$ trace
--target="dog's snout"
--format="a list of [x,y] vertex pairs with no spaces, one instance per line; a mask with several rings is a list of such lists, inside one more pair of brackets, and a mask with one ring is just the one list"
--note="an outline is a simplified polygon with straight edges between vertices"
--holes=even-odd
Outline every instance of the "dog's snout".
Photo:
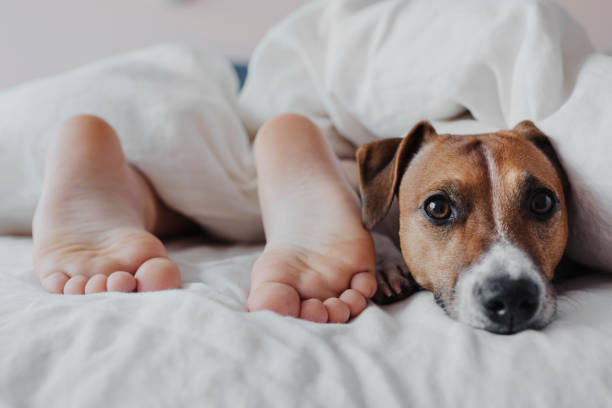
[[540,291],[535,282],[528,278],[513,279],[509,277],[496,277],[486,280],[480,288],[476,291],[486,315],[493,324],[492,331],[503,333],[511,333],[523,329],[524,324],[528,322],[534,315],[538,309],[540,298]]

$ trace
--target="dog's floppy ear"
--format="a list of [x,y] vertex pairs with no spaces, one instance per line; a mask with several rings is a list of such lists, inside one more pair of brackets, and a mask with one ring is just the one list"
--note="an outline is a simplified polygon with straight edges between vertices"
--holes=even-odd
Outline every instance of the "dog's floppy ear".
[[564,193],[567,199],[570,192],[570,188],[569,179],[555,150],[550,140],[541,130],[537,128],[533,122],[529,120],[526,120],[521,122],[513,129],[532,143],[541,151],[546,155],[555,168],[563,186]]
[[362,203],[362,217],[365,228],[371,229],[385,216],[389,209],[406,166],[425,140],[436,135],[435,129],[426,121],[418,123],[404,138],[393,138],[363,145],[357,151],[357,158],[360,174],[360,188]]

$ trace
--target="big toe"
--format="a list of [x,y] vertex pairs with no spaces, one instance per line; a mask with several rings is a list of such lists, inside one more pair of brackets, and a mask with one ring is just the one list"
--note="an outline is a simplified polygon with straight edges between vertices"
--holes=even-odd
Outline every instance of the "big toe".
[[351,280],[351,288],[361,293],[365,298],[369,298],[373,296],[376,292],[377,288],[377,284],[376,279],[374,273],[370,272],[361,272],[354,275]]
[[139,267],[135,275],[137,283],[137,291],[141,292],[166,290],[179,288],[181,283],[180,270],[176,264],[166,258],[154,258],[146,261]]
[[285,316],[299,317],[300,312],[300,297],[295,288],[284,283],[272,282],[264,282],[251,290],[248,299],[248,305],[249,311],[269,310]]

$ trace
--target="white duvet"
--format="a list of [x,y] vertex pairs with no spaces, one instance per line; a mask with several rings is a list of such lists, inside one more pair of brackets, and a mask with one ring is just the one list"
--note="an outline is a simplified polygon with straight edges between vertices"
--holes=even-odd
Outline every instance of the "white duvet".
[[225,239],[248,241],[260,240],[263,235],[257,200],[255,172],[249,139],[237,113],[238,81],[229,61],[222,57],[180,46],[169,45],[152,48],[105,60],[56,77],[33,82],[0,94],[0,219],[0,234],[30,234],[31,221],[42,185],[45,153],[49,142],[61,121],[77,114],[95,114],[107,120],[117,131],[127,158],[147,175],[160,197],[170,206],[191,217],[212,232]]
[[[594,267],[612,272],[612,64],[612,57],[594,52],[585,34],[556,3],[550,0],[382,0],[319,0],[311,3],[270,31],[254,53],[250,66],[250,77],[241,96],[241,110],[244,121],[252,134],[268,117],[287,111],[297,111],[314,119],[334,142],[338,155],[352,155],[355,146],[381,138],[403,136],[418,120],[429,119],[442,132],[459,133],[482,132],[510,128],[529,118],[552,138],[567,169],[574,192],[574,210],[570,220],[571,231],[568,251],[577,260]],[[476,120],[452,120],[468,109]]]
[[[269,116],[294,110],[312,117],[326,132],[340,157],[352,155],[355,145],[381,137],[400,135],[420,119],[434,120],[440,131],[467,131],[508,127],[525,118],[534,119],[554,140],[569,171],[578,205],[572,219],[571,253],[580,260],[609,271],[612,254],[610,159],[612,152],[612,57],[593,53],[582,32],[552,3],[521,0],[511,2],[467,1],[313,1],[268,34],[254,55],[249,81],[238,106],[236,80],[226,60],[182,47],[161,47],[107,60],[55,78],[39,81],[0,94],[0,232],[27,233],[42,180],[42,163],[46,146],[59,120],[77,113],[101,114],[117,129],[129,159],[145,173],[166,202],[224,238],[251,241],[262,237],[249,135]],[[0,237],[0,407],[196,406],[317,407],[608,407],[612,400],[612,277],[608,274],[583,277],[561,285],[558,318],[544,330],[501,336],[473,329],[449,319],[426,291],[384,309],[373,304],[348,325],[318,325],[265,312],[245,313],[250,267],[261,249],[257,246],[213,246],[197,239],[169,243],[169,254],[183,272],[183,289],[156,293],[61,296],[43,293],[32,271],[30,238]],[[475,120],[450,120],[467,107]]]

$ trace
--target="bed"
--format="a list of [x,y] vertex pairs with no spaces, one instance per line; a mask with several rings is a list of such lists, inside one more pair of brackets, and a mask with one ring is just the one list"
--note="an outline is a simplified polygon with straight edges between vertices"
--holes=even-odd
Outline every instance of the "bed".
[[262,248],[258,246],[219,246],[196,237],[168,243],[170,256],[183,270],[183,289],[156,293],[132,294],[111,293],[88,296],[60,296],[43,293],[34,277],[30,257],[32,244],[30,238],[4,237],[0,239],[0,406],[13,407],[203,406],[306,407],[436,407],[453,406],[476,407],[608,407],[612,393],[612,322],[608,315],[612,307],[612,276],[592,274],[560,284],[559,317],[543,331],[527,331],[506,337],[471,328],[449,319],[435,303],[430,293],[421,292],[404,301],[384,308],[371,304],[364,313],[346,325],[321,325],[276,315],[270,312],[247,313],[245,309],[250,267]]
[[[26,236],[0,236],[0,407],[154,407],[158,406],[349,407],[608,407],[612,402],[612,274],[585,270],[575,271],[579,276],[558,284],[558,317],[542,331],[529,330],[510,336],[497,335],[454,322],[438,307],[430,292],[420,292],[403,301],[386,307],[372,304],[359,316],[345,325],[311,323],[266,312],[248,313],[246,309],[250,267],[263,248],[258,244],[227,245],[197,235],[167,242],[170,257],[182,270],[182,289],[152,293],[108,293],[83,296],[61,296],[44,293],[35,278],[31,260],[32,240]],[[102,85],[132,75],[140,90],[163,78],[169,65],[188,77],[201,61],[186,49],[165,48],[108,61],[49,82],[39,83],[0,95],[1,155],[0,226],[10,225],[7,213],[22,227],[31,216],[42,171],[37,168],[26,174],[11,160],[17,139],[48,140],[46,130],[18,119],[26,104],[46,114],[40,93],[60,98],[63,92],[79,90],[76,107],[97,108],[117,126],[120,135],[133,133],[133,112],[102,104],[89,106],[90,98],[99,102],[103,97],[82,84],[91,84],[92,74]],[[138,157],[128,139],[123,141],[141,169],[148,174],[173,207],[180,207],[180,190],[163,190],[170,180],[159,180],[158,157]],[[172,108],[160,117],[157,103],[141,100],[131,87],[123,86],[148,121],[138,124],[155,136],[160,123],[176,116]],[[191,90],[201,91],[209,85],[183,78],[184,95],[160,93],[156,88],[145,88],[152,96],[179,101],[181,120],[192,116],[182,108],[194,105]],[[368,136],[336,109],[338,130],[357,129],[353,134]],[[33,141],[24,158],[37,163],[44,149]],[[233,90],[237,81],[215,62],[213,68]],[[65,104],[49,117],[65,116],[77,109]],[[156,61],[158,70],[139,71],[146,59]],[[282,78],[263,82],[273,87],[282,85]],[[331,97],[329,106],[340,107],[338,100]],[[607,252],[593,262],[603,263]],[[271,33],[272,40],[284,32]],[[255,84],[246,95],[254,95]],[[167,142],[156,135],[158,144]],[[233,152],[242,158],[242,149]],[[28,233],[16,227],[13,232]]]

